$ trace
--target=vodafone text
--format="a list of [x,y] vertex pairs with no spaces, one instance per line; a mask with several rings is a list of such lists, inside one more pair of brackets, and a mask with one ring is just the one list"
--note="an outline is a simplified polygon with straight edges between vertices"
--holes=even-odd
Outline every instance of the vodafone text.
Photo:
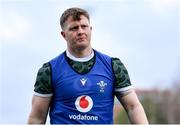
[[91,116],[84,114],[86,115],[77,114],[79,115],[69,115],[70,120],[71,119],[78,120],[91,120],[95,121],[98,120],[98,116]]

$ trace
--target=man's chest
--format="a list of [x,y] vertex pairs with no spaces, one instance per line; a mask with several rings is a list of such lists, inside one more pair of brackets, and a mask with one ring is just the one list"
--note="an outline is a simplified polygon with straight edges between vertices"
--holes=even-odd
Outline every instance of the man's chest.
[[106,74],[98,73],[91,73],[87,75],[82,75],[70,73],[64,73],[64,74],[60,80],[56,83],[54,94],[60,99],[62,98],[63,99],[67,98],[68,99],[83,95],[88,95],[94,98],[105,98],[112,97],[113,91],[114,89],[113,82]]

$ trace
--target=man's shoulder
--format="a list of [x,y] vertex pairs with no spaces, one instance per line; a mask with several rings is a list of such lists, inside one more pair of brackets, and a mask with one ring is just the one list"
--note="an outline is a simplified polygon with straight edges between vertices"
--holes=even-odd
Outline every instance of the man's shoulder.
[[100,56],[111,61],[113,67],[115,67],[123,65],[123,64],[120,59],[121,58],[111,56],[105,53],[95,50],[94,50],[97,56]]
[[120,59],[116,57],[112,57],[112,64],[115,65],[122,65],[123,64]]
[[97,57],[102,60],[104,60],[111,63],[112,61],[112,56],[109,55],[103,52],[102,52],[95,50],[94,50],[96,57]]
[[37,76],[40,78],[44,77],[45,75],[45,77],[50,75],[51,70],[49,62],[47,62],[43,64],[42,67],[39,68]]

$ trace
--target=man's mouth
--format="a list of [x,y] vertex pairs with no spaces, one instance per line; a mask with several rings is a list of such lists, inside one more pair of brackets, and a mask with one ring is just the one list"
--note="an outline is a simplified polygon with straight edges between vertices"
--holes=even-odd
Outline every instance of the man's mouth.
[[83,41],[84,41],[87,39],[84,37],[76,39],[80,42]]

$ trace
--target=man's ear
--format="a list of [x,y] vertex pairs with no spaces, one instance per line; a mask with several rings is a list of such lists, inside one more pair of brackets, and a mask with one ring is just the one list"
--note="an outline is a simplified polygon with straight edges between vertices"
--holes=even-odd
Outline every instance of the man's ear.
[[61,35],[62,35],[64,39],[65,37],[65,32],[61,31]]

